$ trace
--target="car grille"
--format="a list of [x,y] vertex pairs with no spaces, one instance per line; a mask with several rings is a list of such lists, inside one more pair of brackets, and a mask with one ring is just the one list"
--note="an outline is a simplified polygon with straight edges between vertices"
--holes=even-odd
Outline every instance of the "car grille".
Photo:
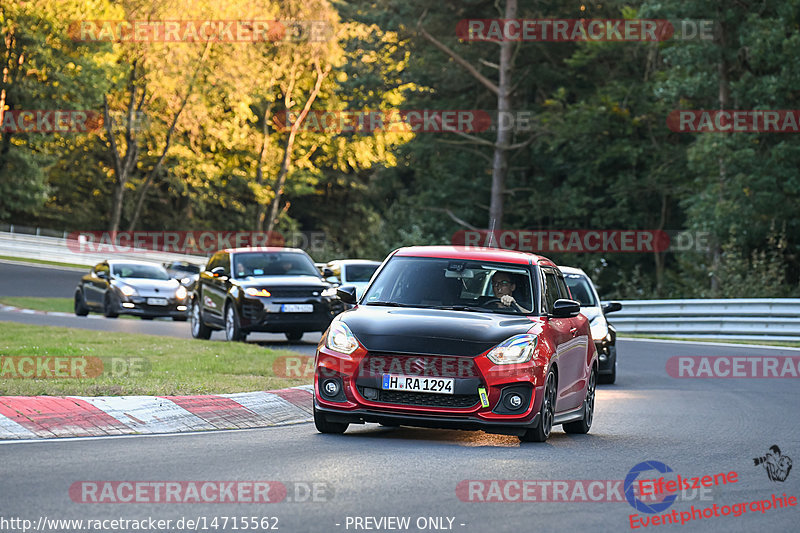
[[362,372],[368,374],[375,374],[390,373],[408,375],[422,375],[436,377],[471,378],[481,377],[472,358],[468,357],[418,355],[375,353],[369,353],[362,363]]
[[[467,408],[472,407],[479,403],[479,397],[477,394],[463,395],[452,395],[398,391],[390,391],[378,390],[378,397],[375,401],[382,403],[401,405],[407,405],[442,408]],[[364,387],[357,387],[360,394],[363,396]]]
[[268,288],[269,291],[273,297],[296,298],[307,298],[319,296],[322,289],[303,288]]

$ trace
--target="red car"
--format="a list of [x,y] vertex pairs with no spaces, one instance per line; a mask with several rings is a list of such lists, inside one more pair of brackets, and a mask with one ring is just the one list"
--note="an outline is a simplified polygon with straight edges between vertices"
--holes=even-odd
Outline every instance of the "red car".
[[[567,433],[588,433],[592,422],[598,367],[597,355],[586,317],[580,314],[580,304],[571,298],[562,274],[553,262],[541,256],[508,250],[433,246],[404,248],[389,254],[355,308],[338,315],[320,340],[316,355],[314,414],[316,428],[323,433],[344,433],[350,424],[373,423],[473,430],[516,435],[523,441],[546,441],[553,426],[561,424]],[[344,303],[356,303],[354,287],[343,286],[337,291]]]

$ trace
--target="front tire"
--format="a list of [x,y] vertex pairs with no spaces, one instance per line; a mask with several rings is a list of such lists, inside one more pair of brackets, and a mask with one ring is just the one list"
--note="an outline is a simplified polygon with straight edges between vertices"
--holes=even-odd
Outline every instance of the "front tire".
[[539,422],[536,427],[528,429],[519,439],[524,442],[545,442],[551,433],[555,414],[556,390],[556,377],[552,367],[548,372],[544,389],[544,395],[539,415]]
[[563,424],[563,428],[566,433],[573,434],[584,434],[588,433],[592,423],[595,406],[595,399],[597,375],[597,370],[593,368],[590,376],[584,403],[584,416],[582,420]]
[[87,316],[90,310],[86,305],[84,300],[83,295],[81,290],[77,290],[74,297],[74,311],[75,315],[80,316]]
[[315,426],[318,432],[325,434],[343,434],[347,429],[349,425],[348,423],[329,422],[322,413],[317,410],[316,406],[313,406],[313,413]]
[[104,298],[104,302],[103,313],[105,317],[110,318],[117,318],[119,315],[118,309],[118,305],[115,298],[111,295],[112,294],[107,292]]
[[192,305],[191,324],[191,332],[193,338],[207,340],[210,338],[212,331],[203,321],[202,310],[200,309],[199,296],[195,298]]
[[246,333],[243,333],[240,324],[239,316],[236,310],[235,304],[231,302],[226,306],[225,315],[225,327],[226,339],[233,342],[244,341],[246,338]]

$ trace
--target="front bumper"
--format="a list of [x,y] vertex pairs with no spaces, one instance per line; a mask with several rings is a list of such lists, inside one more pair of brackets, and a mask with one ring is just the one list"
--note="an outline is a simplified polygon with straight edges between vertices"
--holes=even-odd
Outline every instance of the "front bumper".
[[335,422],[343,422],[351,424],[377,423],[387,425],[400,425],[441,429],[474,430],[480,430],[490,433],[521,436],[529,429],[538,426],[540,416],[538,412],[528,421],[512,421],[508,420],[500,421],[487,420],[474,417],[461,417],[426,415],[377,411],[366,409],[358,409],[350,411],[342,411],[320,404],[315,397],[314,403],[315,409],[323,413],[328,421]]
[[[189,318],[189,299],[179,300],[175,298],[167,298],[167,305],[151,305],[147,303],[148,296],[141,296],[126,297],[123,295],[118,294],[118,310],[119,314],[123,314],[139,316],[156,317]],[[163,298],[163,296],[149,296],[152,298]]]
[[[545,363],[536,357],[530,362],[517,365],[496,365],[487,359],[484,354],[476,357],[369,353],[360,347],[350,356],[326,349],[324,336],[317,351],[315,379],[315,406],[331,421],[346,421],[350,423],[374,422],[399,425],[475,430],[520,435],[538,423],[538,414],[541,406]],[[381,390],[381,371],[424,377],[454,377],[453,395],[417,392]],[[329,379],[339,380],[342,392],[335,398],[327,397],[320,392],[321,383]],[[407,371],[406,364],[421,360],[434,360],[434,364],[422,372]],[[524,400],[519,408],[510,410],[505,401],[508,394],[520,393]],[[374,360],[381,357],[392,359],[390,365],[375,369]],[[489,406],[482,405],[478,391],[479,387],[485,389]],[[454,360],[448,372],[445,360]]]
[[[326,330],[333,318],[345,309],[340,300],[327,300],[323,298],[293,299],[283,298],[277,301],[264,297],[247,297],[242,299],[240,322],[242,329],[249,331],[265,332],[306,331],[322,331]],[[313,304],[313,312],[305,313],[281,312],[279,307],[284,304]]]

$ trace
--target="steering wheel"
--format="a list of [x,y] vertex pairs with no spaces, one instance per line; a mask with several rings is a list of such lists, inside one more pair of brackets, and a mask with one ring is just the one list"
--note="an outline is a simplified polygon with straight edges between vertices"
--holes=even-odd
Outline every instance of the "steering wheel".
[[501,306],[504,307],[501,300],[498,298],[491,298],[483,303],[482,305],[483,307],[487,307],[493,304],[497,304],[497,306]]

